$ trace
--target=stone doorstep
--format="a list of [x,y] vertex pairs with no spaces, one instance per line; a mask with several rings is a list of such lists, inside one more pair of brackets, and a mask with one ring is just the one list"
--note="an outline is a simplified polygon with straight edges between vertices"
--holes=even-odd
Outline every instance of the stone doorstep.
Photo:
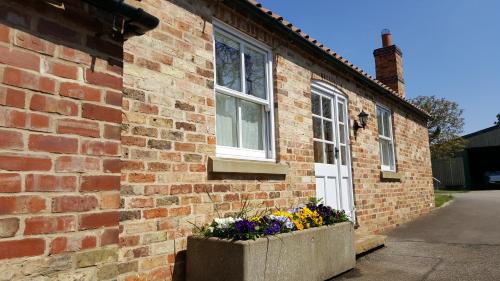
[[355,245],[356,255],[359,255],[367,252],[378,247],[385,245],[385,243],[387,236],[383,235],[381,235],[362,233],[356,232],[355,235]]

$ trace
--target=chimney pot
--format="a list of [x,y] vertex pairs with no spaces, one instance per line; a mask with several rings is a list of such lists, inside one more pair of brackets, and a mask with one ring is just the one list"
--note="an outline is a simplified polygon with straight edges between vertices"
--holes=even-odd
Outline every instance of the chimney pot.
[[405,96],[403,72],[402,52],[400,48],[392,43],[392,35],[388,29],[384,29],[381,34],[383,47],[374,50],[375,63],[376,69],[376,79],[378,80],[391,89],[398,93],[399,96],[403,97]]
[[382,37],[382,46],[385,47],[391,46],[393,45],[392,40],[392,36],[389,29],[383,29],[381,33]]

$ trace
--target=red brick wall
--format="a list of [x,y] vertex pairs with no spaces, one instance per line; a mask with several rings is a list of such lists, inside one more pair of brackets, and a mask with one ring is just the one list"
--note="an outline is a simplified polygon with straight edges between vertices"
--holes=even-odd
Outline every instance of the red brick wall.
[[[123,46],[96,35],[109,33],[111,16],[92,9],[78,1],[68,1],[62,6],[56,1],[29,1],[29,6],[6,0],[0,4],[0,248],[0,268],[8,279],[65,278],[88,280],[183,280],[186,238],[193,230],[193,224],[202,225],[216,216],[233,214],[241,209],[244,200],[257,209],[292,206],[315,195],[310,88],[312,79],[323,79],[345,93],[349,100],[349,116],[352,121],[363,108],[371,117],[368,126],[356,136],[350,131],[356,211],[361,230],[376,232],[386,230],[432,209],[432,184],[429,153],[425,121],[347,75],[304,52],[263,26],[215,1],[129,1],[161,19],[159,27],[143,36],[131,38]],[[273,76],[277,161],[291,167],[286,176],[209,173],[209,159],[215,155],[215,111],[212,30],[213,16],[273,47]],[[393,110],[398,172],[404,174],[401,182],[381,182],[375,109],[376,101]]]
[[120,146],[122,67],[122,45],[95,37],[96,32],[105,32],[110,28],[106,21],[99,21],[98,18],[110,19],[109,15],[94,13],[93,17],[84,11],[92,11],[80,1],[65,1],[63,6],[54,1],[1,1],[0,6],[0,269],[4,278],[15,280],[26,278],[30,280],[43,277],[58,279],[72,278],[84,280],[105,280],[117,276],[117,253],[120,198]]

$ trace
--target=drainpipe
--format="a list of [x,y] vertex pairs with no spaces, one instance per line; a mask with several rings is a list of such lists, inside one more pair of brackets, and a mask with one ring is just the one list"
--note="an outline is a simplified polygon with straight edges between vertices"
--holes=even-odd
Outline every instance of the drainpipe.
[[113,26],[114,33],[112,38],[124,40],[132,36],[139,36],[144,34],[148,31],[157,27],[159,23],[159,19],[143,10],[143,9],[134,7],[123,2],[125,0],[83,0],[86,2],[94,6],[115,15]]

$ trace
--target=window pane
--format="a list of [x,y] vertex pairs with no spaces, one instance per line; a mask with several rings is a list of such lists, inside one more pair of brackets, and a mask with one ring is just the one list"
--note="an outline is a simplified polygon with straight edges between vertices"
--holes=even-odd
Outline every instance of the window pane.
[[220,33],[216,33],[215,36],[216,66],[216,74],[217,84],[223,86],[230,88],[237,91],[241,91],[241,75],[240,48],[239,43],[231,39]]
[[251,102],[240,100],[242,124],[242,147],[245,148],[259,150],[263,150],[263,124],[262,120],[263,116],[262,111],[262,105],[256,104]]
[[321,115],[321,109],[320,96],[315,94],[312,94],[312,113],[316,115]]
[[324,139],[329,141],[333,141],[333,135],[332,122],[324,120],[323,119],[324,131]]
[[328,164],[334,164],[335,162],[335,155],[334,148],[333,144],[326,144],[325,142],[325,154],[327,158],[327,160],[326,158]]
[[330,118],[331,118],[331,99],[324,97],[322,97],[322,101],[323,117]]
[[339,137],[340,143],[344,144],[346,143],[345,136],[345,125],[343,124],[339,124]]
[[250,48],[245,47],[245,69],[246,93],[266,100],[266,66],[265,55],[261,53],[255,51]]
[[314,161],[317,163],[324,163],[323,147],[323,143],[315,141],[314,142]]
[[237,121],[237,114],[236,99],[227,95],[217,94],[216,97],[216,131],[217,143],[218,145],[236,147],[238,146]]
[[391,137],[390,118],[390,113],[386,111],[385,111],[383,115],[383,120],[384,132],[384,136],[389,137]]
[[381,155],[382,165],[386,166],[390,166],[389,155],[389,141],[385,140],[380,140],[381,151]]
[[338,118],[339,122],[344,123],[344,104],[342,103],[338,103]]
[[383,135],[383,126],[382,117],[383,119],[382,114],[383,114],[381,110],[381,109],[378,108],[377,111],[377,121],[378,131],[379,135]]
[[322,134],[321,119],[316,117],[313,117],[313,137],[318,139],[322,139]]
[[393,169],[394,171],[395,165],[395,156],[394,158],[392,143],[388,142],[388,147],[389,157],[388,161],[389,159],[389,165],[392,171]]
[[347,154],[346,147],[345,145],[341,145],[340,147],[341,165],[347,165],[346,161],[347,157],[346,152]]

